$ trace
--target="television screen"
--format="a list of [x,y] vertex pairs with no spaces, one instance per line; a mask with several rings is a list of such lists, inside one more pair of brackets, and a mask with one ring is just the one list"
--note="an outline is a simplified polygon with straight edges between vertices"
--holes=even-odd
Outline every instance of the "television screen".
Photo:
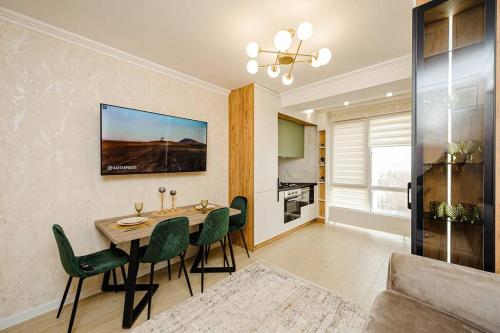
[[131,109],[101,103],[101,175],[133,174],[179,172],[206,171],[207,141],[207,123],[205,122]]

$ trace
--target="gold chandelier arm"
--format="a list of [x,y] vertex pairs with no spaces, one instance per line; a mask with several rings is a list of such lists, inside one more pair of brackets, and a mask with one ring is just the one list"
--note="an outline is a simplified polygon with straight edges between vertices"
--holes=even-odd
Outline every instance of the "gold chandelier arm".
[[312,59],[313,55],[311,54],[294,53],[286,52],[275,51],[263,50],[259,50],[259,52],[264,53],[270,53],[280,55],[290,56],[294,56],[311,57]]
[[297,56],[301,46],[302,42],[302,40],[300,40],[299,44],[292,63],[290,69],[288,73],[288,75],[290,75],[293,69],[294,65],[296,61]]
[[280,52],[281,51],[278,51],[275,61],[275,62],[272,69],[274,72],[274,69],[279,60]]

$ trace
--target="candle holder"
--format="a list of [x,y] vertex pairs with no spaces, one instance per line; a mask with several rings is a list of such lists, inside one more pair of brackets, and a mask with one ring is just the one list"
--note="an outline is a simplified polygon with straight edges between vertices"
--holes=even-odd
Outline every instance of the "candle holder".
[[175,206],[175,202],[176,190],[172,190],[170,191],[171,199],[171,209],[169,210],[174,211],[178,209]]
[[159,212],[162,213],[165,211],[164,208],[164,193],[166,192],[166,188],[164,187],[159,187],[158,192],[159,190],[161,201],[161,207]]

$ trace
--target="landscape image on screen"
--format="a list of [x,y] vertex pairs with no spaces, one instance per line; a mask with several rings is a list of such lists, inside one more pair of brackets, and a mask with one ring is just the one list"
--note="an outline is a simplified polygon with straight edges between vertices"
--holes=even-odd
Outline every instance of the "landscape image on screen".
[[101,104],[101,175],[107,175],[145,173],[184,172],[201,171],[206,171],[207,137],[207,123],[205,122],[141,111],[109,105]]

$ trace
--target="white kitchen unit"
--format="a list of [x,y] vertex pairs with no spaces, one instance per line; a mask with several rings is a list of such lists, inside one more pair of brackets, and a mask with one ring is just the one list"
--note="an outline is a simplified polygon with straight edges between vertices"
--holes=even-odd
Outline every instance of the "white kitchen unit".
[[[238,195],[242,195],[248,198],[248,222],[244,232],[246,241],[252,251],[255,246],[275,237],[292,228],[316,218],[317,214],[316,204],[305,207],[303,217],[288,223],[284,224],[284,203],[283,192],[278,191],[278,113],[282,112],[279,96],[275,93],[256,84],[252,84],[232,91],[229,98],[229,200]],[[235,243],[241,244],[238,236],[234,235]]]
[[279,234],[279,228],[278,224],[283,221],[283,200],[279,201],[278,192],[278,114],[281,110],[280,100],[278,96],[264,88],[255,84],[254,97],[254,205],[254,246]]

